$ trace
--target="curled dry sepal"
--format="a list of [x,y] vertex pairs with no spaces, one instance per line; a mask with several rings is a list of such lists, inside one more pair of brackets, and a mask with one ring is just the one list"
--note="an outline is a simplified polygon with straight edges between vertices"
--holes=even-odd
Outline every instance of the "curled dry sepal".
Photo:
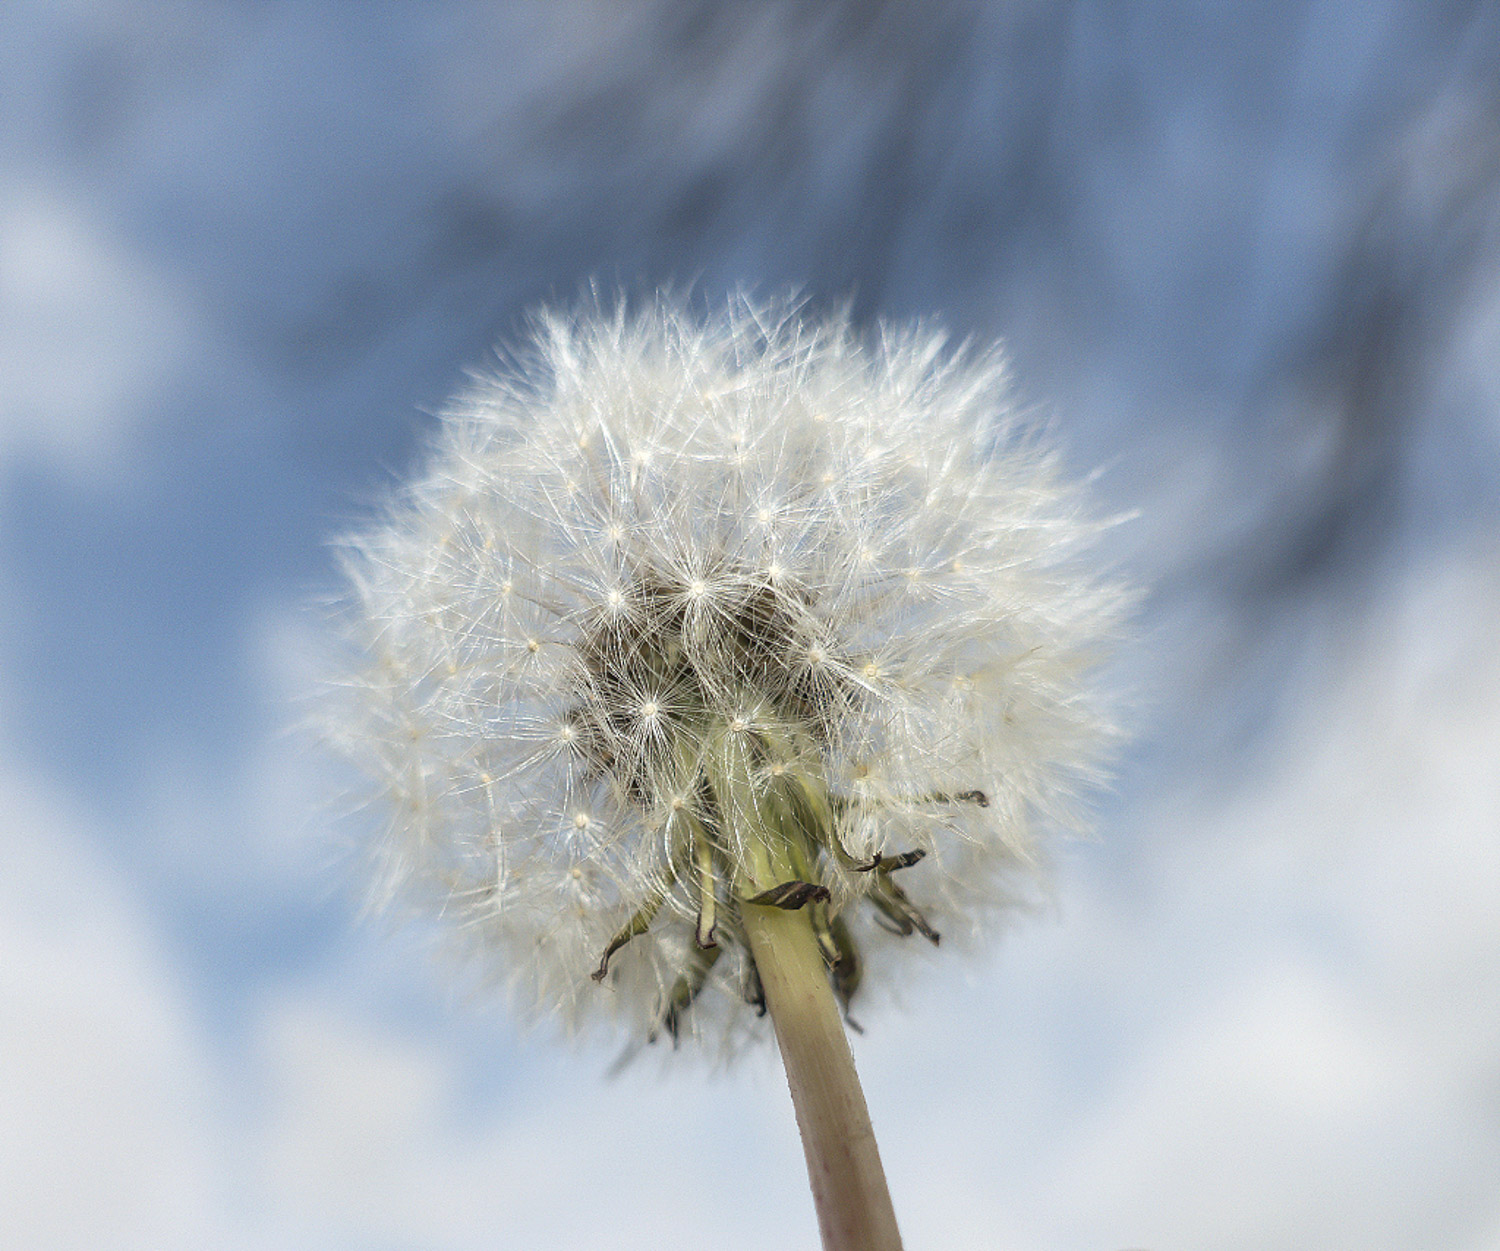
[[737,299],[708,319],[664,298],[639,309],[542,316],[508,368],[478,382],[444,415],[425,475],[342,549],[356,598],[349,627],[358,652],[329,725],[339,747],[378,784],[387,821],[378,848],[380,895],[439,912],[525,1012],[577,1025],[624,1015],[639,1033],[733,1040],[764,1004],[740,916],[748,901],[806,910],[843,1007],[925,941],[977,931],[1035,866],[1038,829],[1075,824],[1071,796],[1091,775],[1108,732],[1084,686],[1124,602],[1076,559],[1098,530],[1037,432],[1010,409],[1001,357],[947,349],[942,334],[920,326],[861,337],[843,319],[809,320],[798,307]]

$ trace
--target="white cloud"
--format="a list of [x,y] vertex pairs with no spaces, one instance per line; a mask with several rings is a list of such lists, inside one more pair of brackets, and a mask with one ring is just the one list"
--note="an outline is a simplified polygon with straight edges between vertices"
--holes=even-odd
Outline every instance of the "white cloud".
[[648,1063],[611,1082],[603,1075],[600,1057],[550,1057],[544,1045],[494,1056],[507,1075],[505,1107],[492,1118],[476,1119],[461,1103],[458,1081],[442,1050],[429,1040],[394,1037],[386,1027],[307,996],[284,998],[268,1013],[260,1052],[269,1093],[259,1183],[265,1203],[318,1245],[510,1248],[605,1246],[646,1251],[695,1229],[716,1249],[766,1246],[763,1220],[785,1221],[791,1234],[776,1233],[776,1246],[815,1246],[815,1225],[787,1097],[779,1075],[766,1063],[730,1079],[706,1079],[697,1071],[659,1078]]
[[[1137,994],[1160,1007],[1155,1029],[1123,1062],[1093,1118],[1081,1122],[1061,1178],[1061,1201],[1039,1227],[1065,1233],[1035,1245],[1131,1245],[1273,1249],[1324,1246],[1464,1248],[1481,1245],[1500,1217],[1493,1181],[1500,1164],[1500,845],[1500,660],[1491,624],[1500,617],[1500,576],[1488,551],[1409,577],[1364,632],[1349,631],[1350,651],[1283,734],[1278,761],[1221,812],[1207,806],[1164,832],[1152,913],[1143,920],[1148,945],[1117,995]],[[1106,930],[1095,935],[1109,950],[1119,941]]]
[[0,875],[0,1207],[0,1246],[37,1251],[55,1248],[194,1248],[232,1245],[219,1219],[212,1089],[193,1032],[172,984],[172,972],[109,870],[76,831],[73,815],[9,772],[0,774],[5,819],[0,830],[5,872]]
[[[908,1013],[873,1015],[857,1047],[909,1245],[1027,1248],[1217,1247],[1296,1251],[1311,1245],[1494,1251],[1500,1211],[1491,1183],[1500,1161],[1500,1111],[1494,1106],[1500,1038],[1500,852],[1496,849],[1500,668],[1485,627],[1500,607],[1495,570],[1477,559],[1414,579],[1306,707],[1266,775],[1229,804],[1159,805],[1161,828],[1125,881],[1080,862],[1065,878],[1062,922],[1020,928],[988,967],[951,968],[910,994]],[[814,1248],[816,1235],[788,1100],[768,1055],[723,1081],[641,1067],[609,1082],[598,1056],[567,1057],[540,1040],[493,1055],[502,1090],[482,1107],[467,1107],[456,1047],[351,1006],[336,961],[298,988],[272,988],[226,1092],[140,909],[77,830],[78,820],[11,773],[0,775],[7,873],[0,881],[0,1203],[15,1247],[265,1245],[433,1247],[654,1246],[686,1228],[725,1248],[762,1246],[772,1218],[778,1245]]]
[[138,428],[158,417],[163,387],[188,353],[192,332],[186,312],[167,284],[91,215],[84,202],[35,184],[13,183],[0,196],[0,397],[0,458],[20,452],[45,457],[69,473],[96,480],[114,475]]

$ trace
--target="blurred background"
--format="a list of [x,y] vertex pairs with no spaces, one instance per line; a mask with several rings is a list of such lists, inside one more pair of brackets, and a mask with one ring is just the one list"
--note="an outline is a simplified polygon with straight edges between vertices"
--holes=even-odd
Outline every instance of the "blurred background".
[[817,1238],[788,1098],[770,1050],[726,1074],[635,1065],[521,1036],[499,1007],[459,1000],[419,937],[363,923],[337,855],[327,764],[290,732],[328,646],[312,602],[337,584],[326,542],[419,463],[430,414],[536,302],[605,287],[801,288],[815,306],[850,298],[861,323],[921,315],[1009,345],[1021,393],[1055,428],[1107,507],[1140,514],[1114,534],[1111,559],[1153,589],[1114,672],[1138,731],[1090,841],[1059,848],[1055,907],[1019,921],[986,959],[947,966],[854,1040],[909,1248],[1497,1251],[1500,1235],[1500,4],[1443,0],[1116,4],[1031,0],[536,1],[7,0],[0,31],[0,1246],[22,1248],[810,1248]]

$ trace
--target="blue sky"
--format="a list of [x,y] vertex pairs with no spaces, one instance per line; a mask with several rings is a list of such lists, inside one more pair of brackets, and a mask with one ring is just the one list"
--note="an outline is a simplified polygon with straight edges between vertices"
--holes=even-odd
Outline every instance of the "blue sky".
[[339,860],[333,769],[290,732],[330,644],[315,604],[337,584],[327,543],[418,462],[430,414],[538,300],[570,299],[584,286],[802,289],[814,305],[850,300],[862,322],[923,316],[1010,346],[1020,394],[1046,416],[1109,508],[1134,512],[1110,555],[1152,591],[1112,680],[1133,693],[1138,731],[1092,841],[1057,849],[1056,905],[869,1017],[856,1047],[909,1247],[1500,1249],[1500,663],[1492,644],[1500,591],[1500,8],[1491,3],[1189,5],[708,3],[17,2],[0,15],[0,828],[11,870],[0,877],[0,1246],[426,1248],[657,1245],[664,1231],[700,1230],[714,1247],[760,1246],[773,1211],[811,1248],[815,1233],[789,1108],[771,1055],[716,1076],[648,1064],[606,1077],[612,1057],[518,1035],[499,1006],[458,999],[419,936],[362,922]]

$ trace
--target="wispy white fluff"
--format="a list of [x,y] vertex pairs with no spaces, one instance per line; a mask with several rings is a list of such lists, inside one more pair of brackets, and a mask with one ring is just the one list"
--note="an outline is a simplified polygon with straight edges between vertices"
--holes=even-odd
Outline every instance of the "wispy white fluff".
[[439,911],[526,1014],[580,1023],[623,1014],[638,1030],[734,1037],[757,985],[735,918],[752,882],[755,831],[786,828],[804,879],[831,892],[815,909],[838,992],[846,1001],[885,981],[926,935],[973,936],[1025,886],[1041,830],[1076,824],[1071,798],[1108,736],[1084,683],[1118,617],[1122,599],[1077,559],[1097,529],[1041,439],[1010,409],[1002,357],[949,349],[941,333],[919,326],[860,337],[841,319],[809,321],[797,307],[737,299],[706,321],[665,298],[642,310],[543,315],[509,369],[481,380],[445,414],[426,474],[343,550],[358,606],[350,626],[361,660],[347,676],[332,727],[340,747],[377,783],[386,824],[378,846],[380,897]]

